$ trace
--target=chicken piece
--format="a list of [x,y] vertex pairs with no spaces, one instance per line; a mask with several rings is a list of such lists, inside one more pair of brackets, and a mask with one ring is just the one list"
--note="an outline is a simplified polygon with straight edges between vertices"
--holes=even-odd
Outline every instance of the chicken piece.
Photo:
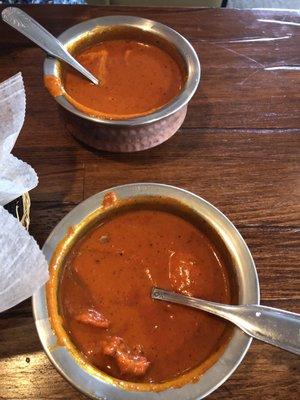
[[197,282],[202,281],[201,270],[196,261],[188,254],[181,252],[171,252],[169,258],[169,277],[172,288],[176,291],[185,295],[192,296],[197,296]]
[[105,355],[114,356],[115,356],[116,353],[118,349],[123,349],[125,345],[123,339],[119,337],[115,336],[111,337],[108,338],[108,339],[102,342],[102,350]]
[[94,309],[91,308],[86,311],[84,311],[75,317],[76,321],[77,321],[84,324],[93,326],[99,328],[108,328],[110,324],[110,322],[105,316]]
[[132,350],[127,346],[122,338],[116,336],[112,336],[105,341],[104,340],[102,349],[104,354],[114,357],[120,370],[121,374],[127,374],[135,376],[140,376],[145,374],[150,364],[146,357],[142,355],[142,350],[140,346],[137,347]]
[[129,374],[135,376],[141,376],[145,374],[150,364],[150,362],[143,355],[135,353],[131,353],[130,351],[128,352],[117,352],[117,356],[116,358],[118,366],[122,374]]
[[99,50],[101,51],[93,51],[87,52],[78,56],[78,61],[83,65],[89,69],[94,75],[100,79],[102,84],[103,84],[107,70],[108,51],[104,49]]

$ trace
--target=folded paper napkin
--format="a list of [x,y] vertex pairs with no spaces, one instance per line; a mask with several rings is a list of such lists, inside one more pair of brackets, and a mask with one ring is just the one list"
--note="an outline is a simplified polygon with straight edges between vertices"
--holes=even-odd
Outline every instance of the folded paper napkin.
[[1,223],[0,234],[0,312],[10,308],[29,297],[41,286],[48,280],[48,266],[44,256],[33,237],[29,235],[27,231],[19,222],[19,221],[10,214],[2,207],[0,207],[0,219]]
[[26,163],[18,159],[11,154],[12,149],[16,141],[24,122],[25,114],[25,92],[21,73],[18,74],[0,84],[0,205],[4,205],[18,197],[22,194],[34,188],[38,183],[38,179],[34,170]]
[[23,125],[25,116],[25,92],[21,72],[0,84],[0,312],[5,310],[15,305],[29,297],[48,280],[48,267],[45,257],[34,240],[16,218],[11,215],[2,207],[6,204],[32,189],[38,184],[37,175],[31,166],[13,156],[11,152]]

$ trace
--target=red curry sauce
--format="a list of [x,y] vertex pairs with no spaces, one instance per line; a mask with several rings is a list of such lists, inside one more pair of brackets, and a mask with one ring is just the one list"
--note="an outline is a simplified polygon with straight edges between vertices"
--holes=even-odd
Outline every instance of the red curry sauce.
[[132,209],[116,215],[101,223],[83,237],[72,249],[66,258],[60,285],[60,295],[61,311],[65,328],[74,343],[90,363],[112,376],[125,380],[156,383],[169,380],[199,365],[224,344],[224,333],[227,326],[226,322],[206,313],[177,305],[150,299],[151,288],[155,286],[222,303],[231,303],[231,297],[229,276],[222,261],[222,257],[209,238],[192,223],[178,215],[165,211],[153,209]]
[[94,44],[76,55],[77,60],[100,80],[99,85],[94,85],[70,67],[66,67],[63,76],[63,83],[67,98],[76,107],[87,114],[110,119],[126,119],[147,114],[163,106],[179,94],[184,82],[184,77],[178,64],[171,55],[157,46],[132,39],[113,39]]

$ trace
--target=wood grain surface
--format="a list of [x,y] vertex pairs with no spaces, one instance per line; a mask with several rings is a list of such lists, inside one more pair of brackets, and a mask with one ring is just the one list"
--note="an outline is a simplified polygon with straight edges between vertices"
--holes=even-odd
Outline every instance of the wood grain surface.
[[[3,23],[0,23],[0,82],[21,70],[24,78],[27,100],[26,121],[13,153],[32,165],[39,175],[39,185],[32,193],[31,233],[41,246],[52,229],[67,212],[84,199],[99,191],[119,184],[148,181],[172,184],[190,190],[210,201],[229,217],[240,231],[250,248],[257,267],[261,288],[261,300],[263,304],[300,312],[299,226],[300,208],[299,156],[300,134],[300,47],[299,15],[293,12],[247,11],[220,9],[125,8],[80,6],[29,6],[25,9],[56,36],[75,23],[94,17],[116,14],[138,15],[162,22],[177,30],[193,43],[202,64],[201,84],[189,107],[187,117],[182,128],[171,140],[153,150],[132,154],[111,154],[92,150],[82,145],[70,136],[55,102],[44,89],[42,79],[43,52]],[[31,301],[27,301],[0,315],[0,398],[5,400],[82,399],[86,398],[74,389],[56,372],[43,351],[35,329],[31,308]],[[299,357],[264,344],[254,342],[241,366],[209,399],[288,400],[300,398],[299,372],[300,366]]]

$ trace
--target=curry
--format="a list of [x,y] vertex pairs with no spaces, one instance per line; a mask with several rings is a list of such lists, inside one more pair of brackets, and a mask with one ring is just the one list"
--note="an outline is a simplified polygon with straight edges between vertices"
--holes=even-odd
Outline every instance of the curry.
[[[180,67],[173,57],[164,50],[153,44],[131,39],[113,39],[93,44],[76,55],[76,59],[101,82],[96,86],[72,68],[65,66],[62,76],[63,85],[66,97],[77,108],[87,114],[109,119],[126,119],[151,113],[165,105],[178,95],[183,85],[183,77]],[[53,82],[45,82],[52,94]]]
[[63,326],[73,342],[88,362],[109,375],[124,380],[135,382],[157,383],[170,380],[200,365],[221,347],[227,339],[228,324],[222,320],[203,312],[172,304],[152,300],[150,296],[151,289],[155,286],[185,294],[222,303],[231,303],[233,294],[229,275],[222,255],[213,240],[192,221],[173,211],[148,206],[122,210],[99,222],[75,243],[65,258],[59,286],[59,300]]

